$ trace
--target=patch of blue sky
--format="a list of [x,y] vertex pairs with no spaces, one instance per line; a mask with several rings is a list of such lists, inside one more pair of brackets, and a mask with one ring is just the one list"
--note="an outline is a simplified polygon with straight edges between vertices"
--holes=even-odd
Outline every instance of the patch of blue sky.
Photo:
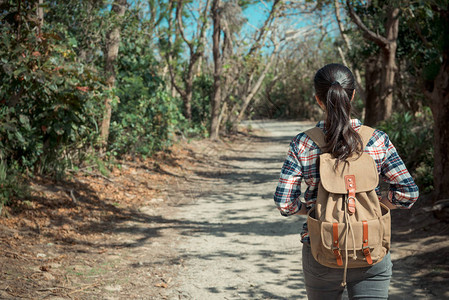
[[252,28],[259,28],[264,22],[268,16],[270,11],[271,7],[267,7],[267,5],[262,2],[261,2],[248,6],[244,11],[243,9],[243,14],[247,19],[247,27]]
[[[283,16],[277,19],[277,29],[274,34],[277,41],[282,40],[285,42],[289,41],[293,43],[300,43],[312,39],[320,40],[324,34],[328,38],[332,39],[336,37],[337,29],[336,25],[333,19],[333,14],[329,11],[325,9],[321,11],[307,12],[308,9],[298,1],[288,9],[284,11]],[[272,5],[272,1],[262,1],[249,6],[243,11],[243,15],[247,18],[247,23],[242,30],[242,33],[249,44],[255,30],[262,27],[270,12]],[[272,43],[267,42],[264,46],[263,51],[270,54],[274,47]]]
[[[272,32],[274,40],[292,43],[300,43],[314,39],[318,40],[322,39],[324,33],[328,38],[335,38],[338,32],[332,12],[324,10],[320,12],[316,11],[312,12],[307,12],[308,10],[303,1],[288,1],[292,7],[283,12],[283,16],[276,19],[276,32]],[[274,1],[259,1],[248,6],[241,12],[241,16],[246,20],[240,31],[238,40],[248,45],[252,45],[255,32],[261,28],[269,15]],[[200,13],[207,0],[194,0],[184,4],[187,9],[183,18],[184,32],[187,39],[191,40],[197,34]],[[132,7],[140,7],[144,15],[149,12],[148,7],[148,2],[141,0],[128,0]],[[269,39],[265,43],[262,49],[264,53],[269,54],[274,48]],[[206,34],[207,39],[210,40],[212,35],[212,25],[210,21]],[[163,20],[159,25],[163,27],[168,26],[167,20]],[[172,12],[172,18],[176,18],[174,12]],[[209,6],[208,16],[210,19],[210,8]],[[206,47],[211,45],[206,44]]]

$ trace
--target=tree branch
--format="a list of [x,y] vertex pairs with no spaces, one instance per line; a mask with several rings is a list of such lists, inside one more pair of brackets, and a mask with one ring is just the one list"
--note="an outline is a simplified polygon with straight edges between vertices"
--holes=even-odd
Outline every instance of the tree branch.
[[180,33],[181,36],[186,43],[189,47],[190,49],[192,53],[193,51],[193,43],[187,39],[184,33],[184,29],[183,25],[182,16],[183,0],[179,0],[177,5],[176,12],[177,21],[178,25],[178,29]]
[[207,26],[207,13],[209,9],[209,6],[210,0],[207,0],[205,5],[202,17],[203,26],[201,28],[199,36],[199,43],[197,49],[197,53],[199,48],[202,51],[198,51],[201,52],[204,50],[200,48],[202,48],[203,47],[205,34]]
[[263,70],[258,79],[252,88],[251,87],[250,93],[246,95],[245,99],[244,99],[242,107],[237,117],[233,122],[236,127],[241,121],[249,104],[254,97],[258,92],[270,68],[274,61],[274,59],[279,47],[279,44],[274,44],[275,47],[272,53],[269,61],[265,66],[264,70]]
[[410,8],[409,8],[404,11],[410,16],[412,25],[414,28],[416,33],[423,43],[426,48],[430,48],[431,46],[429,42],[426,38],[422,33],[422,31],[419,25],[413,12]]
[[345,33],[344,30],[343,24],[341,20],[340,10],[340,6],[338,0],[334,0],[335,8],[335,14],[340,33],[348,49],[351,50],[351,44],[349,39]]
[[[361,76],[359,70],[353,67],[353,69],[355,77],[356,85],[358,93],[363,101],[365,101],[366,97],[365,91],[363,87],[362,86]],[[349,66],[349,65],[346,60],[346,58],[341,47],[337,47],[338,51],[344,65]]]
[[367,28],[360,18],[355,12],[352,6],[351,5],[349,0],[347,0],[346,3],[348,8],[349,14],[349,15],[353,21],[358,27],[362,31],[366,38],[374,42],[380,46],[380,47],[384,48],[388,46],[389,42],[386,38],[380,35],[375,33]]
[[[169,12],[169,8],[165,8],[167,9],[164,11],[159,12],[159,18],[158,16],[157,21],[154,17],[152,24],[152,28],[154,28],[158,27],[160,23],[161,23],[164,18],[165,13]],[[160,7],[160,4],[159,5]]]
[[278,0],[275,0],[268,16],[259,32],[258,36],[254,38],[254,43],[250,50],[249,49],[248,55],[251,55],[254,51],[260,47],[260,43],[265,34],[266,30],[267,29],[269,24],[274,18],[277,7],[277,5],[282,1]]
[[176,82],[175,76],[173,70],[173,66],[171,65],[171,61],[168,55],[168,53],[166,56],[167,64],[170,76],[171,83],[172,85],[178,93],[182,96],[185,92],[185,91],[180,88]]
[[[340,9],[339,1],[338,0],[334,0],[335,8],[335,14],[341,35],[348,49],[350,50],[352,49],[351,42],[349,38],[344,31],[344,29],[343,24],[341,20]],[[358,93],[364,102],[366,98],[365,90],[362,86],[362,82],[360,73],[358,69],[353,66],[353,69],[356,81]],[[338,49],[341,58],[344,64],[348,66],[343,50],[339,46]]]

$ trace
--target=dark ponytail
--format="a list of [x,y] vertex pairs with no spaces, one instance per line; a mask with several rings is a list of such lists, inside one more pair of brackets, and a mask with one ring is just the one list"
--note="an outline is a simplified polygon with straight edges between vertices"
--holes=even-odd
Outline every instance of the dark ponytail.
[[337,160],[337,162],[346,162],[349,156],[355,153],[359,155],[363,152],[362,145],[362,141],[359,135],[355,132],[350,123],[351,107],[351,99],[355,89],[355,81],[352,72],[345,66],[338,64],[329,64],[318,70],[314,79],[315,91],[318,99],[324,103],[326,107],[326,120],[325,124],[327,145],[323,151],[331,153]]

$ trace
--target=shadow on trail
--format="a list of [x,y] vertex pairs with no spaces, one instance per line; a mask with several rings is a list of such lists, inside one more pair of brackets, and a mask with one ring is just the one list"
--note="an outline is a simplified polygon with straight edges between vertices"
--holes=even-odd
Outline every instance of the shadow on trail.
[[267,170],[268,171],[263,173],[259,172],[244,173],[240,172],[224,173],[220,173],[205,171],[197,172],[197,174],[206,178],[222,179],[224,182],[224,184],[233,184],[237,182],[245,182],[249,184],[263,184],[269,182],[273,182],[273,178],[275,178],[279,175],[278,172],[274,172]]
[[[229,217],[229,222],[237,219],[245,223],[230,223],[199,221],[185,221],[173,218],[168,218],[162,215],[150,216],[137,210],[120,208],[110,204],[100,202],[95,196],[87,198],[80,197],[78,201],[83,201],[83,209],[98,210],[102,211],[108,216],[103,219],[95,221],[86,219],[83,223],[84,224],[76,229],[81,234],[79,239],[47,235],[46,236],[53,239],[59,244],[64,244],[70,247],[77,245],[91,246],[93,251],[98,251],[98,247],[105,248],[138,247],[144,244],[149,240],[162,236],[161,230],[170,229],[178,229],[182,235],[191,236],[203,234],[218,236],[224,236],[229,233],[238,233],[244,235],[279,236],[279,228],[283,228],[286,224],[282,218],[275,222],[269,222],[262,220],[251,220],[251,218],[234,217]],[[134,242],[112,243],[107,242],[94,244],[83,239],[81,235],[86,234],[99,233],[127,233],[132,236],[139,236]],[[59,203],[53,203],[50,208],[42,212],[53,215],[51,221],[52,225],[61,227],[65,224],[71,224],[71,219],[59,217],[50,211],[59,207],[67,207],[68,203],[61,202]],[[238,195],[217,195],[212,201],[227,203],[231,201],[239,201]],[[235,215],[238,212],[234,210],[223,210],[222,214],[229,216]],[[293,234],[297,232],[296,228],[292,228],[287,231],[283,230],[283,235]],[[248,197],[259,197],[259,194],[249,194]],[[152,226],[143,228],[138,224],[145,224]],[[37,200],[44,202],[47,198],[36,199]],[[81,218],[74,215],[71,217],[74,219]],[[136,224],[132,226],[127,226],[126,223]],[[270,195],[265,195],[262,197],[267,197]],[[31,231],[32,228],[27,228]]]
[[[287,138],[254,138],[251,147],[236,147],[234,151],[225,153],[218,158],[218,165],[226,162],[226,169],[210,170],[196,170],[196,175],[201,178],[206,178],[213,186],[200,191],[198,205],[189,208],[198,210],[198,216],[189,213],[185,220],[177,224],[179,232],[188,238],[189,245],[184,247],[180,259],[190,262],[193,274],[198,274],[200,284],[197,288],[204,291],[214,299],[263,299],[306,299],[302,277],[300,257],[300,237],[298,233],[304,220],[294,217],[289,220],[280,216],[273,202],[273,195],[279,176],[280,169],[284,160],[291,136]],[[201,270],[216,268],[215,275],[228,281],[208,280],[209,273]],[[285,151],[278,151],[279,146],[285,146]],[[195,275],[187,282],[195,283]],[[296,242],[291,243],[294,238]]]
[[[79,181],[66,181],[62,180],[58,184],[62,187],[58,199],[50,199],[43,193],[37,193],[30,199],[40,204],[39,214],[49,220],[52,227],[76,226],[75,230],[79,234],[68,237],[66,235],[52,232],[41,232],[30,224],[22,226],[21,231],[37,235],[42,235],[53,240],[60,245],[66,246],[67,251],[77,252],[76,245],[86,246],[85,251],[97,252],[99,247],[106,248],[138,247],[162,235],[161,231],[171,228],[179,229],[183,235],[190,235],[202,232],[219,236],[224,235],[228,232],[239,232],[243,234],[276,235],[272,229],[282,225],[282,217],[278,222],[271,224],[263,221],[247,220],[246,224],[231,224],[190,222],[167,218],[163,216],[150,216],[134,208],[125,208],[114,205],[114,200],[110,199],[101,200],[93,189],[86,183]],[[252,161],[267,164],[276,163],[277,159],[254,156],[253,151],[249,150],[235,157],[223,156],[218,159],[224,165],[224,172],[208,171],[197,171],[196,174],[199,178],[193,180],[192,184],[207,179],[221,180],[220,184],[233,184],[237,182],[246,182],[254,185],[277,181],[278,171],[274,172],[263,168],[249,171],[237,165],[228,164],[228,162],[235,162]],[[91,243],[82,237],[95,233],[129,233],[129,235],[138,237],[134,242],[110,243],[106,241]],[[232,195],[214,195],[209,191],[197,191],[194,195],[195,197],[212,196],[212,201],[239,201]],[[50,181],[43,179],[35,182],[47,189],[53,189],[54,183]],[[20,208],[20,212],[34,211],[35,208],[25,206]],[[254,193],[246,196],[267,198],[273,195],[261,195]],[[69,215],[58,212],[68,208],[75,209]],[[77,214],[77,210],[96,212],[94,216],[88,213]],[[71,190],[73,191],[76,202],[66,192]],[[137,224],[150,224],[146,228],[142,228]],[[135,222],[135,226],[129,226],[126,224]],[[152,171],[164,173],[160,170],[151,169]],[[142,169],[149,169],[145,165]],[[230,216],[234,213],[229,211]]]
[[260,142],[269,142],[273,143],[284,144],[288,146],[292,140],[295,136],[296,135],[287,135],[283,136],[274,136],[276,137],[271,136],[267,137],[261,136],[257,137],[257,140]]
[[[413,292],[411,295],[395,294],[390,294],[390,299],[396,300],[409,299],[430,299],[427,297],[436,297],[433,299],[447,299],[449,293],[447,293],[447,284],[449,281],[449,258],[446,253],[449,253],[449,247],[443,247],[434,250],[412,255],[401,259],[397,259],[393,261],[394,266],[393,271],[393,278],[396,276],[403,278],[409,278],[409,280],[405,282],[392,282],[392,287],[396,287],[400,292],[406,285],[411,290],[420,289],[417,293]],[[432,258],[432,264],[429,264],[429,258]],[[425,295],[421,294],[423,289],[426,294]],[[431,291],[426,289],[431,286]]]
[[[404,248],[404,245],[411,245],[410,249],[405,256],[399,259],[393,259],[393,278],[391,286],[396,288],[397,291],[403,291],[406,286],[408,291],[414,291],[409,295],[404,295],[400,293],[395,294],[390,293],[390,299],[394,300],[411,299],[449,299],[449,294],[447,286],[449,279],[449,247],[447,243],[440,243],[448,240],[449,234],[449,224],[442,222],[436,218],[432,213],[425,212],[421,209],[425,202],[423,203],[418,203],[409,211],[405,211],[397,210],[392,212],[392,239],[393,243],[392,254],[396,251],[395,244]],[[408,280],[395,281],[394,278],[405,278]]]
[[[223,156],[218,159],[225,161],[231,160],[232,161],[246,162],[251,161],[257,162],[268,163],[279,162],[281,158],[277,157],[247,157],[243,156],[239,157],[225,156]],[[284,158],[283,156],[281,159]]]
[[[265,220],[257,215],[245,216],[237,208],[226,208],[227,204],[241,202],[244,198],[260,199],[261,206],[251,209],[277,212],[272,200],[272,192],[263,191],[259,187],[268,185],[273,186],[273,192],[286,151],[278,154],[265,156],[263,152],[248,148],[219,156],[216,161],[224,167],[213,172],[207,169],[196,170],[194,174],[182,188],[189,192],[191,188],[208,181],[212,182],[211,186],[193,191],[192,198],[202,198],[223,206],[222,211],[214,218],[207,220],[201,218],[195,219],[182,219],[161,213],[154,215],[151,205],[139,208],[123,207],[114,204],[113,196],[102,201],[88,183],[78,182],[60,182],[65,190],[73,190],[77,201],[64,194],[57,200],[38,195],[32,199],[40,204],[39,213],[46,216],[50,221],[49,226],[61,228],[73,228],[76,234],[68,235],[51,232],[38,233],[60,245],[66,254],[81,252],[97,254],[100,249],[135,248],[158,242],[158,238],[164,237],[165,231],[175,229],[181,236],[190,237],[212,236],[217,237],[238,236],[230,241],[243,251],[235,251],[224,249],[199,254],[194,252],[182,254],[171,262],[177,265],[193,257],[212,262],[221,256],[235,260],[235,264],[229,265],[229,271],[237,276],[245,270],[241,261],[249,261],[259,273],[266,274],[268,278],[262,283],[256,282],[244,287],[225,287],[230,291],[235,290],[243,299],[286,299],[269,290],[264,284],[279,285],[292,290],[303,290],[302,274],[298,267],[300,263],[298,253],[293,253],[288,249],[274,251],[260,243],[252,243],[244,238],[253,236],[274,237],[296,235],[299,241],[298,233],[301,221],[294,226],[279,215],[275,220]],[[254,143],[277,143],[285,145],[285,151],[292,137],[284,136],[272,138],[258,137],[254,139]],[[277,266],[276,261],[283,256],[291,257],[291,264]],[[105,239],[90,241],[85,236],[104,232]],[[152,267],[143,262],[131,262],[130,267],[136,269]],[[291,275],[288,280],[278,278],[282,270],[287,270]],[[67,207],[76,208],[70,215],[58,213]],[[254,252],[244,251],[250,245],[259,247]],[[290,299],[304,299],[305,295],[299,293]],[[123,240],[108,237],[116,234],[127,238]],[[168,262],[162,259],[151,263],[164,265]],[[218,295],[222,292],[211,287],[209,291]],[[76,214],[80,210],[94,213]],[[251,188],[244,191],[242,183]],[[34,231],[31,226],[22,230]],[[168,174],[160,170],[160,174]],[[184,193],[182,190],[174,193]],[[237,187],[233,192],[232,187]]]

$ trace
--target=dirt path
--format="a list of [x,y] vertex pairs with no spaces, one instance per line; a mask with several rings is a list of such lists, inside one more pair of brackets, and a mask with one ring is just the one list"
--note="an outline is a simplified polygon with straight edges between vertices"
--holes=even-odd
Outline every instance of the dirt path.
[[[178,249],[184,261],[185,269],[177,280],[176,290],[169,295],[174,296],[177,292],[185,299],[304,299],[305,293],[301,278],[300,245],[298,232],[302,223],[303,217],[282,218],[274,205],[272,196],[289,141],[297,132],[307,127],[305,123],[282,123],[283,131],[278,130],[279,123],[273,131],[268,123],[260,123],[256,126],[267,130],[257,138],[250,138],[243,143],[230,146],[224,145],[222,154],[218,149],[209,149],[223,166],[221,172],[217,174],[215,170],[206,170],[198,179],[202,190],[192,204],[184,207],[179,215],[179,220],[187,226],[182,232],[182,238]],[[282,135],[272,136],[276,132],[282,132]]]
[[[165,292],[166,298],[174,299],[306,299],[301,268],[301,244],[299,240],[299,231],[306,217],[298,216],[282,218],[274,206],[272,197],[287,149],[292,137],[313,124],[297,122],[254,122],[251,127],[263,130],[257,137],[235,145],[225,145],[219,148],[208,148],[203,150],[216,159],[207,170],[196,172],[197,176],[189,178],[191,184],[189,189],[192,197],[190,203],[182,208],[177,218],[183,226],[177,249],[183,268],[170,289]],[[420,245],[410,247],[410,241],[402,239],[404,243],[393,243],[393,258],[396,265],[390,291],[390,299],[444,299],[449,294],[445,292],[443,285],[433,285],[431,280],[425,283],[421,282],[423,272],[409,257]],[[443,288],[436,294],[428,289],[433,287]],[[448,239],[442,236],[432,238],[441,242]],[[397,226],[409,233],[409,228]]]
[[[274,206],[273,195],[291,137],[313,124],[297,122],[254,122],[250,125],[257,130],[255,135],[240,134],[218,143],[207,141],[196,141],[187,145],[182,143],[145,161],[133,160],[120,162],[120,168],[114,168],[108,176],[79,174],[69,181],[56,183],[48,180],[36,180],[31,183],[34,191],[31,198],[7,208],[8,214],[0,218],[0,299],[183,299],[188,300],[241,299],[306,299],[302,277],[300,232],[305,216],[282,217]],[[448,285],[449,281],[449,225],[436,220],[431,213],[423,213],[418,202],[411,211],[393,211],[393,252],[394,273],[390,291],[391,299],[449,299]]]

